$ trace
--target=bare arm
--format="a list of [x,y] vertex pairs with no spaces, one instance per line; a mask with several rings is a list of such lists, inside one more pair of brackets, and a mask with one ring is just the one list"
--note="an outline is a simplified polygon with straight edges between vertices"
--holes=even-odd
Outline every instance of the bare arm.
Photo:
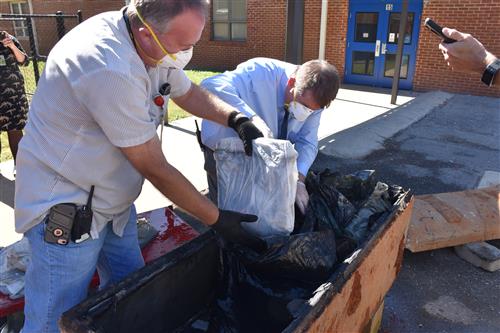
[[227,127],[228,125],[228,118],[230,113],[236,109],[234,108],[206,90],[193,83],[189,91],[182,96],[173,99],[175,103],[185,110],[194,115],[220,124]]
[[15,57],[17,62],[19,63],[23,63],[26,59],[27,55],[25,53],[18,49],[10,35],[8,35],[5,39],[1,41],[4,45],[6,47],[10,48]]
[[[443,53],[444,59],[450,67],[454,70],[469,73],[477,73],[481,75],[487,66],[497,58],[484,47],[482,43],[469,34],[463,33],[454,29],[447,28],[443,28],[443,32],[446,36],[457,40],[457,42],[449,44],[441,43],[439,47]],[[500,75],[496,74],[493,84],[497,86],[500,82]]]
[[180,172],[167,162],[162,152],[160,142],[157,135],[150,140],[143,144],[133,147],[121,148],[121,150],[134,167],[160,191],[164,195],[177,205],[207,225],[211,225],[217,221],[219,214],[218,208],[202,195],[195,188]]

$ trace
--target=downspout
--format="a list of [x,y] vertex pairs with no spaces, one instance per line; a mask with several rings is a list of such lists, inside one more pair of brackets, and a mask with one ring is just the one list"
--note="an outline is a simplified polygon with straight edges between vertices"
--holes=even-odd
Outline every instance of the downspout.
[[287,20],[286,25],[287,29],[286,36],[286,40],[285,61],[295,64],[302,64],[303,52],[304,24],[304,14],[305,0],[287,0]]
[[322,0],[321,12],[320,25],[319,48],[319,53],[318,58],[321,60],[325,60],[325,56],[326,34],[327,23],[328,11],[328,0]]

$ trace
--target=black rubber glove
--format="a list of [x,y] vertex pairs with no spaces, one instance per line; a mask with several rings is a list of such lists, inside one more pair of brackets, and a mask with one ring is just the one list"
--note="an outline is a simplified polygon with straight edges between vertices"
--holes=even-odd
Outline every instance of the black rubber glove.
[[255,138],[263,137],[263,133],[254,125],[250,119],[237,111],[233,111],[229,116],[228,121],[228,126],[232,128],[236,131],[243,142],[244,147],[246,155],[251,156],[252,154],[252,140],[257,139]]
[[243,214],[233,211],[223,210],[219,210],[219,217],[216,223],[211,226],[222,238],[229,242],[241,244],[258,252],[264,251],[267,247],[266,242],[244,230],[241,225],[241,222],[254,222],[258,220],[257,216],[249,214]]

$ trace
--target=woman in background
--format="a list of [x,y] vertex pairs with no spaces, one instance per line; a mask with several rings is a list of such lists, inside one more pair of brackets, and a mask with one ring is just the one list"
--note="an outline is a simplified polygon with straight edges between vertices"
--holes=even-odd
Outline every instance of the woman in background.
[[[28,105],[24,85],[24,79],[19,69],[19,65],[26,65],[28,62],[28,57],[17,39],[5,31],[0,31],[0,131],[6,131],[8,135],[9,144],[14,161],[14,176],[15,174],[15,164],[18,145],[23,135],[22,131],[25,125],[27,117]],[[1,149],[1,141],[0,143],[0,151]]]

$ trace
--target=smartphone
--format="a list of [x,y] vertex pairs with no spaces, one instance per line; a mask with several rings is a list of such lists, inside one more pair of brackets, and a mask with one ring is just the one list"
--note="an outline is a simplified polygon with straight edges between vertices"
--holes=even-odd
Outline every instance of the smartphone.
[[444,43],[453,43],[457,41],[444,35],[442,31],[442,27],[435,22],[431,19],[430,18],[426,18],[424,23],[425,27],[429,29],[432,32],[441,38],[442,38]]

